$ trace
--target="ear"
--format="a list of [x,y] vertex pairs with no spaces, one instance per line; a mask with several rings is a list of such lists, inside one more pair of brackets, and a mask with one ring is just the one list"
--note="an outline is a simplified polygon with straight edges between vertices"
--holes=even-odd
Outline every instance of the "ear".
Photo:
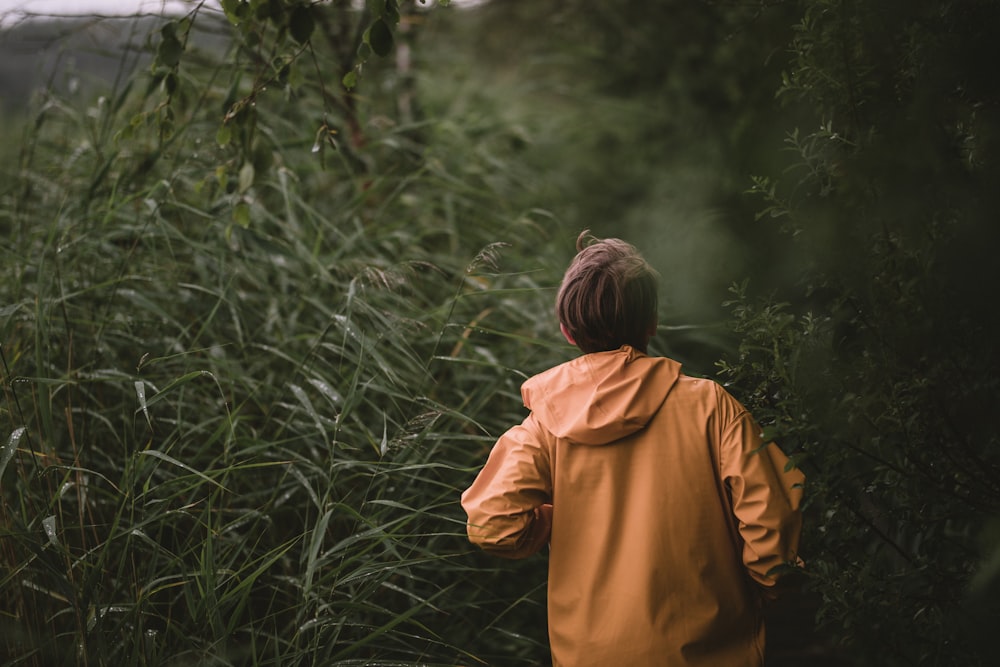
[[560,330],[563,335],[567,341],[572,345],[576,345],[575,341],[564,324],[560,321]]

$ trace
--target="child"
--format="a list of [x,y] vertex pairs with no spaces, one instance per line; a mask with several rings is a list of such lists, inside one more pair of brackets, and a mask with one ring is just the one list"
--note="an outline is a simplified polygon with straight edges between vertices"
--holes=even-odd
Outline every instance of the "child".
[[525,558],[550,543],[548,589],[549,638],[554,667],[658,666],[761,667],[764,641],[761,600],[775,586],[778,566],[797,562],[802,474],[795,468],[785,471],[787,459],[776,445],[761,443],[760,430],[746,410],[714,381],[683,376],[678,362],[645,354],[657,323],[657,276],[632,245],[617,239],[596,240],[584,231],[558,293],[557,311],[563,335],[585,354],[527,380],[521,390],[528,417],[501,436],[472,486],[462,495],[470,540],[490,553],[509,558]]

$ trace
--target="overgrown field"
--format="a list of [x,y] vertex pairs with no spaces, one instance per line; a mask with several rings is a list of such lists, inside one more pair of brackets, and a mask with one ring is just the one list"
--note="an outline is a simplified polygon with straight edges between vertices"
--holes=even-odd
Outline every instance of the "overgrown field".
[[[542,620],[536,593],[543,580],[512,584],[506,593],[481,584],[498,565],[469,554],[458,496],[502,425],[519,419],[520,370],[567,353],[552,343],[552,259],[543,251],[560,234],[543,212],[520,209],[500,156],[455,124],[383,125],[371,107],[352,118],[364,140],[319,128],[332,115],[311,92],[322,80],[264,93],[213,62],[190,57],[167,101],[163,82],[143,72],[96,100],[50,96],[39,103],[15,147],[6,146],[0,224],[4,241],[0,330],[3,359],[1,655],[19,664],[455,664],[488,659],[487,646],[517,653],[544,639],[543,619],[524,639],[522,608]],[[250,122],[231,124],[241,136],[222,146],[218,137],[224,113],[245,96],[262,95]]]

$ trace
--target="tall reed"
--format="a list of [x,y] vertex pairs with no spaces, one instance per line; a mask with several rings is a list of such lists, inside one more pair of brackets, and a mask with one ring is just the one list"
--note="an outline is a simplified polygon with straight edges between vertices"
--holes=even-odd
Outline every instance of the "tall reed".
[[336,665],[477,664],[545,655],[541,594],[536,563],[501,570],[468,548],[458,496],[500,430],[520,418],[520,367],[539,367],[566,354],[551,335],[550,273],[543,249],[551,240],[551,221],[519,204],[492,154],[452,123],[421,121],[426,145],[414,146],[412,127],[369,122],[367,144],[318,157],[301,131],[324,114],[314,97],[290,95],[257,108],[251,156],[217,139],[221,105],[240,74],[207,57],[188,66],[165,124],[161,92],[141,71],[97,100],[50,95],[37,106],[16,153],[6,150],[0,218],[4,239],[0,285],[2,526],[0,534],[0,653],[6,663],[22,665]]

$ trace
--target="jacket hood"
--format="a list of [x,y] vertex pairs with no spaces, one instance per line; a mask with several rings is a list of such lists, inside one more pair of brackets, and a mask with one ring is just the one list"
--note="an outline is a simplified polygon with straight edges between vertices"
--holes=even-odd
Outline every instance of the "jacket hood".
[[539,423],[555,436],[581,445],[599,445],[608,444],[642,429],[657,412],[680,375],[680,363],[664,357],[650,357],[627,345],[617,350],[587,354],[548,370],[527,380],[522,386],[522,396],[525,406],[531,410]]

